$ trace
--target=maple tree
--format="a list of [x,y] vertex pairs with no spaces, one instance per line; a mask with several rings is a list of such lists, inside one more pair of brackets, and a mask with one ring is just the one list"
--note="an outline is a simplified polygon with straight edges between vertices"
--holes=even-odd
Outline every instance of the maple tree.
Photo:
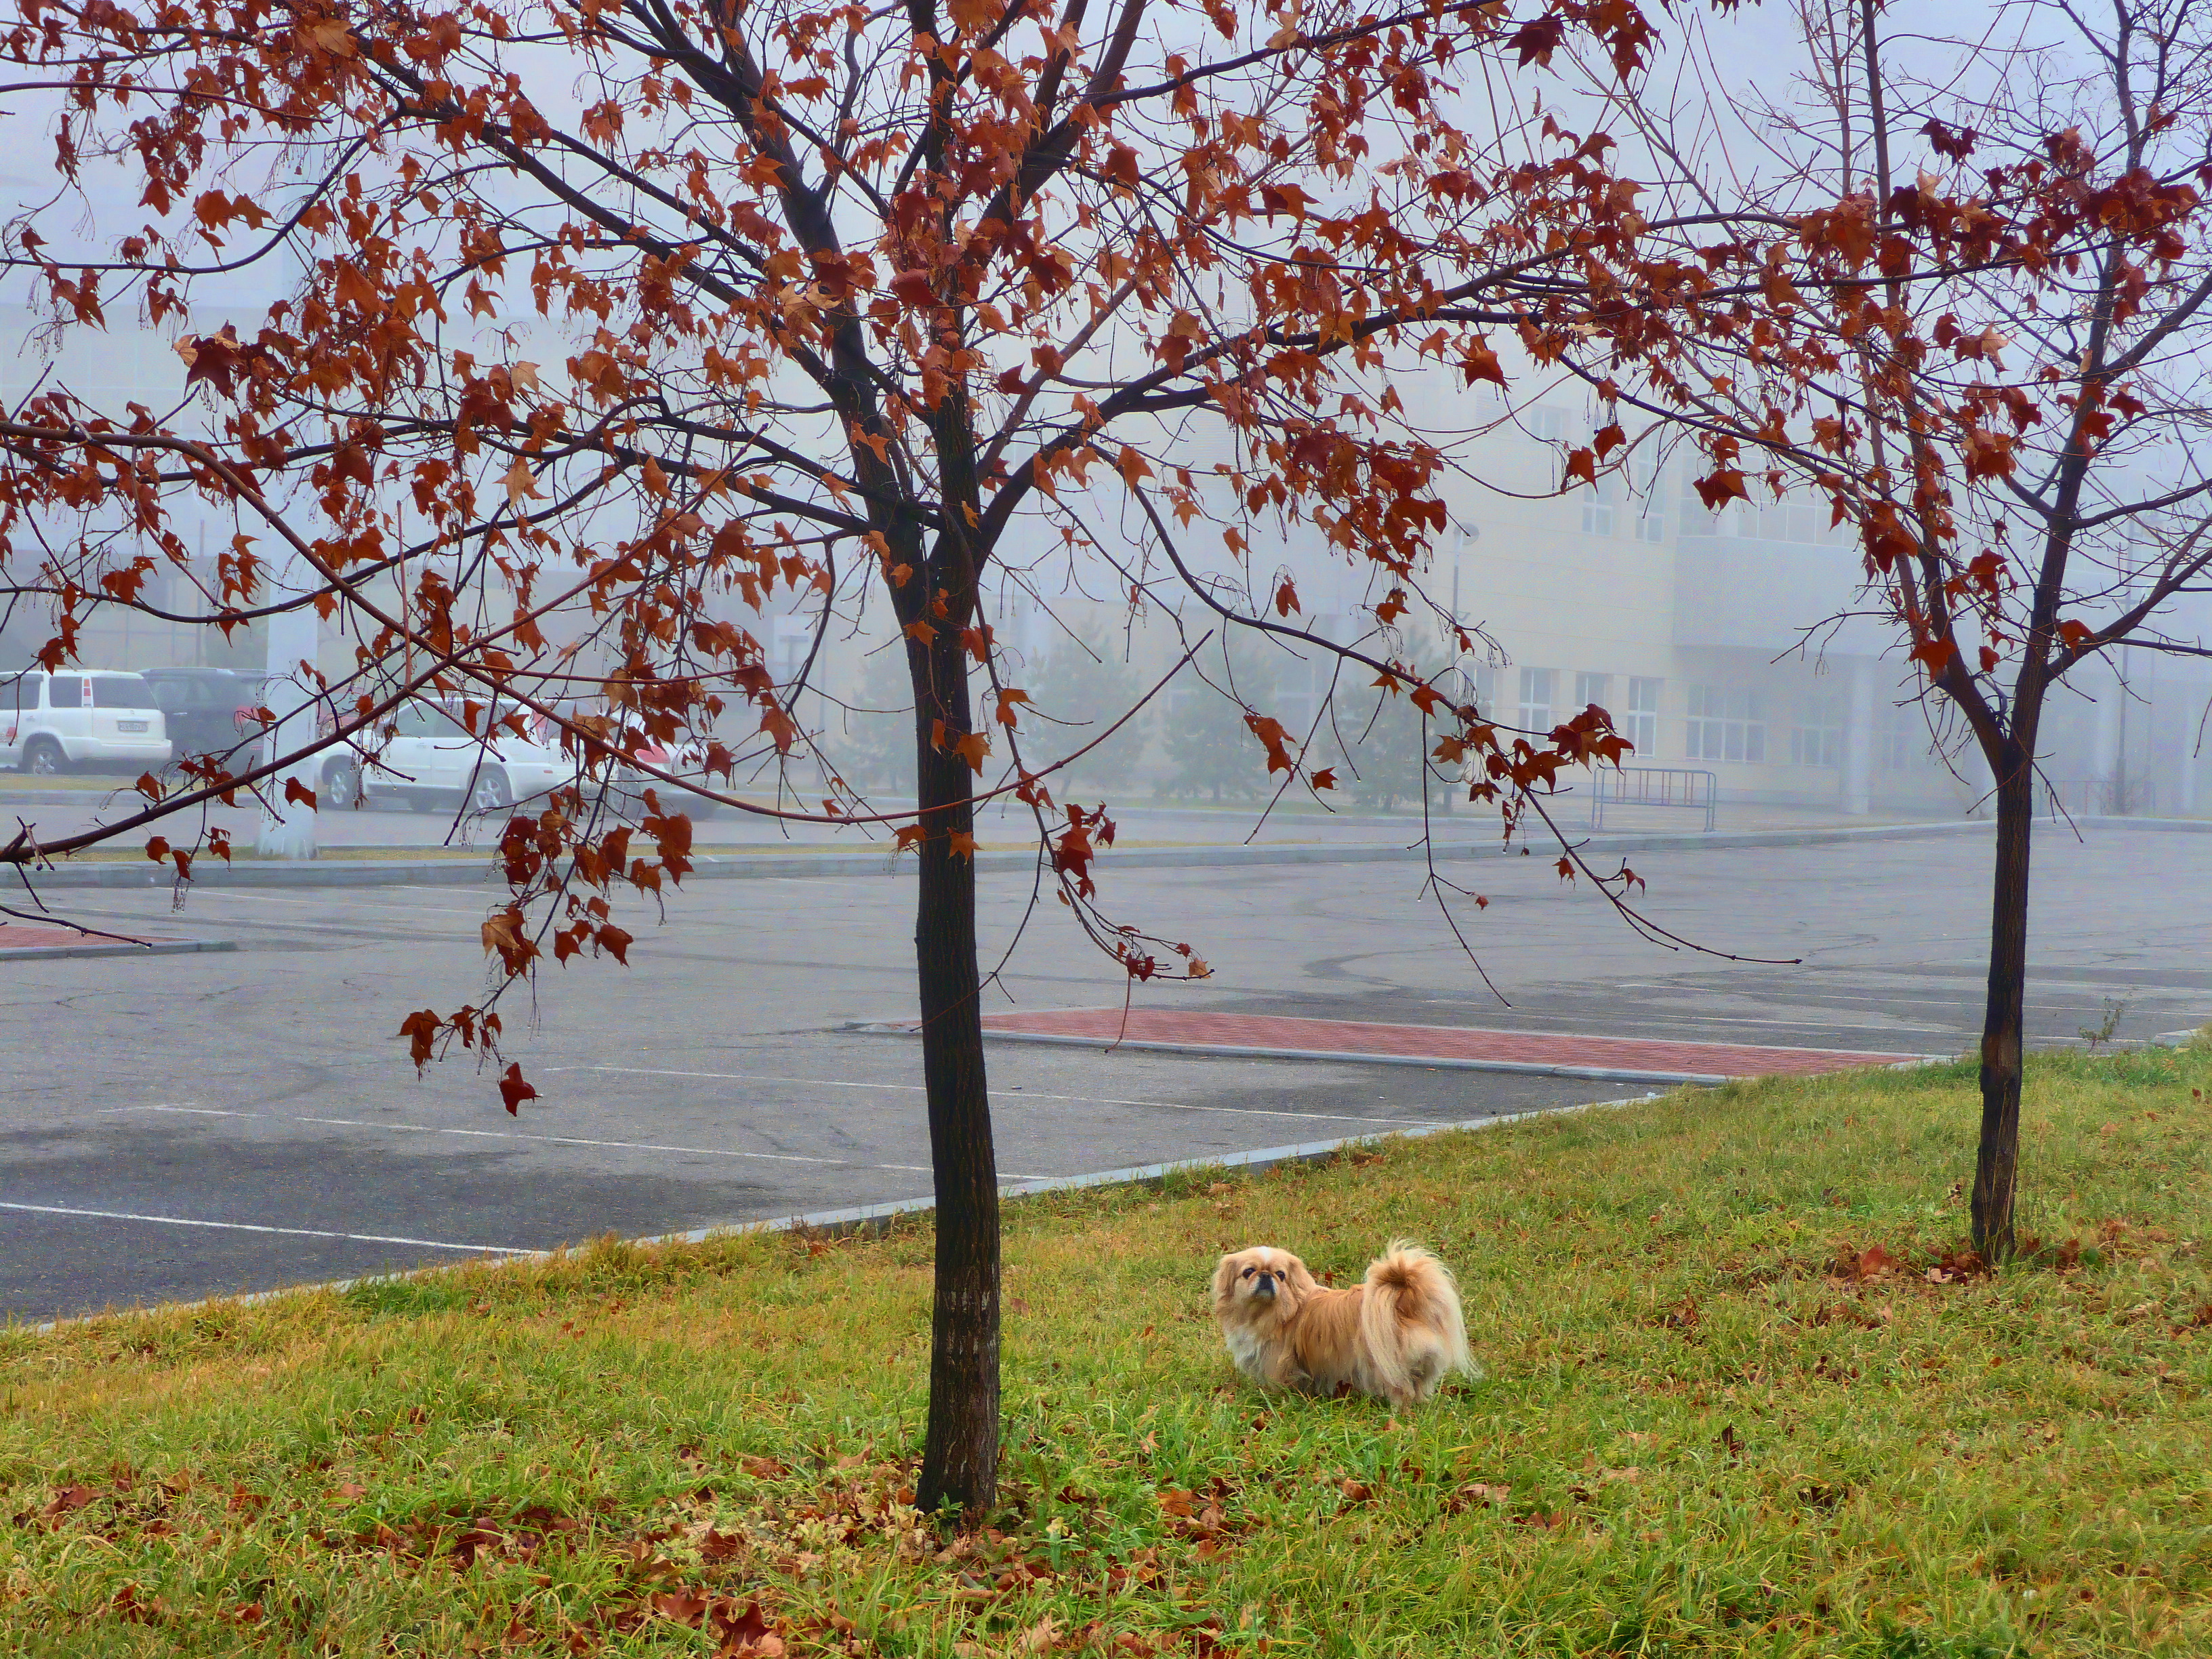
[[1613,416],[1570,465],[1593,477],[1641,437],[1670,434],[1703,452],[1696,488],[1707,509],[1809,495],[1855,533],[1863,558],[1862,612],[1887,620],[1932,708],[1988,765],[1996,819],[1990,942],[1980,1063],[1982,1125],[1972,1206],[1974,1246],[1990,1261],[2014,1249],[2031,845],[2041,721],[2053,690],[2124,647],[2202,658],[2212,650],[2172,620],[2176,601],[2212,579],[2212,417],[2206,397],[2212,310],[2212,14],[2184,0],[2111,0],[2100,9],[2027,6],[2009,36],[1957,43],[1878,0],[1799,0],[1800,95],[1754,94],[1744,117],[1767,155],[1701,168],[1656,116],[1644,127],[1654,216],[1731,192],[1727,234],[1646,234],[1626,258],[1596,249],[1586,274],[1595,305],[1560,304],[1540,351],[1589,378]]
[[[1424,617],[1462,653],[1469,635],[1419,590],[1452,450],[1409,417],[1390,376],[1423,365],[1467,386],[1506,380],[1492,330],[1527,338],[1596,255],[1653,232],[1624,190],[1551,142],[1515,94],[1573,40],[1631,78],[1654,39],[1628,0],[1552,0],[1516,17],[1502,4],[967,0],[872,8],[787,1],[12,0],[10,97],[52,101],[62,192],[11,230],[5,254],[64,331],[107,326],[129,308],[176,338],[187,395],[172,409],[100,409],[56,382],[0,419],[0,557],[56,617],[47,663],[70,661],[86,616],[124,605],[223,629],[310,604],[352,642],[350,669],[294,676],[320,710],[316,731],[258,755],[187,757],[179,782],[143,781],[143,806],[93,832],[6,852],[20,866],[270,789],[305,754],[339,746],[373,759],[409,696],[457,696],[466,723],[545,721],[576,762],[576,782],[508,819],[498,847],[510,890],[483,929],[501,973],[629,950],[617,895],[678,883],[690,865],[685,789],[705,787],[739,811],[887,829],[915,856],[920,1029],[938,1208],[930,1413],[918,1492],[925,1508],[990,1501],[998,1450],[998,1198],[978,1003],[974,861],[977,803],[1011,796],[1035,814],[1041,863],[1086,929],[1138,979],[1204,973],[1194,952],[1103,915],[1092,865],[1114,833],[1103,810],[1054,800],[1055,772],[1127,719],[1096,710],[1077,739],[1040,737],[992,628],[992,585],[1054,556],[1119,562],[1138,599],[1173,580],[1227,624],[1336,655],[1365,689],[1412,703],[1439,765],[1518,829],[1565,768],[1624,752],[1601,709],[1517,733],[1413,667],[1407,632]],[[879,812],[823,758],[793,711],[818,651],[781,679],[744,616],[775,602],[830,616],[859,593],[890,608],[905,661],[920,799],[911,812]],[[1308,628],[1274,550],[1302,539],[1376,579],[1364,632],[1346,643]],[[1255,706],[1243,718],[1277,788],[1334,787],[1297,733]],[[416,1063],[459,1047],[500,1054],[490,1000],[407,1021]],[[195,289],[259,268],[283,291],[263,317],[204,315]],[[817,804],[762,804],[736,784],[812,765]],[[148,842],[184,876],[227,841]],[[617,766],[645,780],[635,813],[599,787]],[[536,1092],[514,1064],[501,1081],[509,1110]],[[270,548],[301,574],[276,583]]]

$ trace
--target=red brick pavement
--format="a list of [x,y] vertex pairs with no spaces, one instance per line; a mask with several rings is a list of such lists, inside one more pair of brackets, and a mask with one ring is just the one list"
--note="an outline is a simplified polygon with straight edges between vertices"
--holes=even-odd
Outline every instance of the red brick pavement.
[[82,933],[73,928],[9,922],[0,925],[0,951],[155,944],[169,941],[130,936],[118,937]]
[[1778,1073],[1812,1074],[1865,1066],[1907,1062],[1921,1057],[1911,1054],[1827,1050],[1144,1009],[1102,1009],[989,1014],[982,1020],[987,1031],[1003,1034],[1093,1038],[1106,1045],[1115,1042],[1346,1054],[1514,1066],[1589,1067],[1656,1074],[1745,1077]]

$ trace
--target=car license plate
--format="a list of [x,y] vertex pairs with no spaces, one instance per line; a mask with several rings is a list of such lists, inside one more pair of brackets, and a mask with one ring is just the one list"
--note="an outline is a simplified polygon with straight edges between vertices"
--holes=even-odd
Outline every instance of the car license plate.
[[120,732],[145,732],[149,727],[149,721],[118,720],[117,730]]

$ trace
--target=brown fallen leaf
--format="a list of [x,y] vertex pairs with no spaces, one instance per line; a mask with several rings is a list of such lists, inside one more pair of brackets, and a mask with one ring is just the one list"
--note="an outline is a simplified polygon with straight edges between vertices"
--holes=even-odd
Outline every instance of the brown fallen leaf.
[[1443,1508],[1447,1515],[1457,1515],[1477,1506],[1503,1506],[1510,1501],[1511,1494],[1510,1486],[1497,1484],[1474,1482],[1462,1485],[1444,1500]]
[[663,1617],[688,1628],[698,1628],[707,1612],[709,1605],[707,1598],[693,1591],[680,1589],[676,1591],[653,1595],[649,1598],[652,1607]]
[[719,1598],[711,1607],[712,1622],[718,1639],[717,1659],[781,1659],[785,1646],[781,1638],[769,1629],[768,1619],[756,1599],[739,1607],[734,1597]]
[[167,1617],[167,1610],[158,1600],[142,1597],[135,1583],[126,1583],[115,1592],[111,1601],[111,1607],[115,1614],[128,1622],[149,1624],[161,1622]]
[[1861,1252],[1856,1259],[1855,1276],[1863,1281],[1877,1278],[1896,1267],[1896,1260],[1881,1245],[1875,1244]]
[[1514,1524],[1526,1528],[1546,1530],[1560,1528],[1569,1524],[1570,1516],[1565,1511],[1533,1511],[1513,1518]]

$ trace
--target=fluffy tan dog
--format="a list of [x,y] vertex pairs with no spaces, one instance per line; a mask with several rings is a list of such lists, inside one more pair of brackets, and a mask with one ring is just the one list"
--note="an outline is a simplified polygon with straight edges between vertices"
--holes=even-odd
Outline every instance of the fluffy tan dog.
[[1299,1258],[1278,1248],[1256,1247],[1221,1257],[1213,1278],[1213,1309],[1233,1361],[1244,1374],[1261,1384],[1327,1395],[1349,1389],[1404,1407],[1430,1397],[1450,1372],[1476,1370],[1465,1339],[1462,1307],[1449,1272],[1426,1250],[1403,1240],[1391,1242],[1357,1287],[1333,1290],[1321,1287]]

